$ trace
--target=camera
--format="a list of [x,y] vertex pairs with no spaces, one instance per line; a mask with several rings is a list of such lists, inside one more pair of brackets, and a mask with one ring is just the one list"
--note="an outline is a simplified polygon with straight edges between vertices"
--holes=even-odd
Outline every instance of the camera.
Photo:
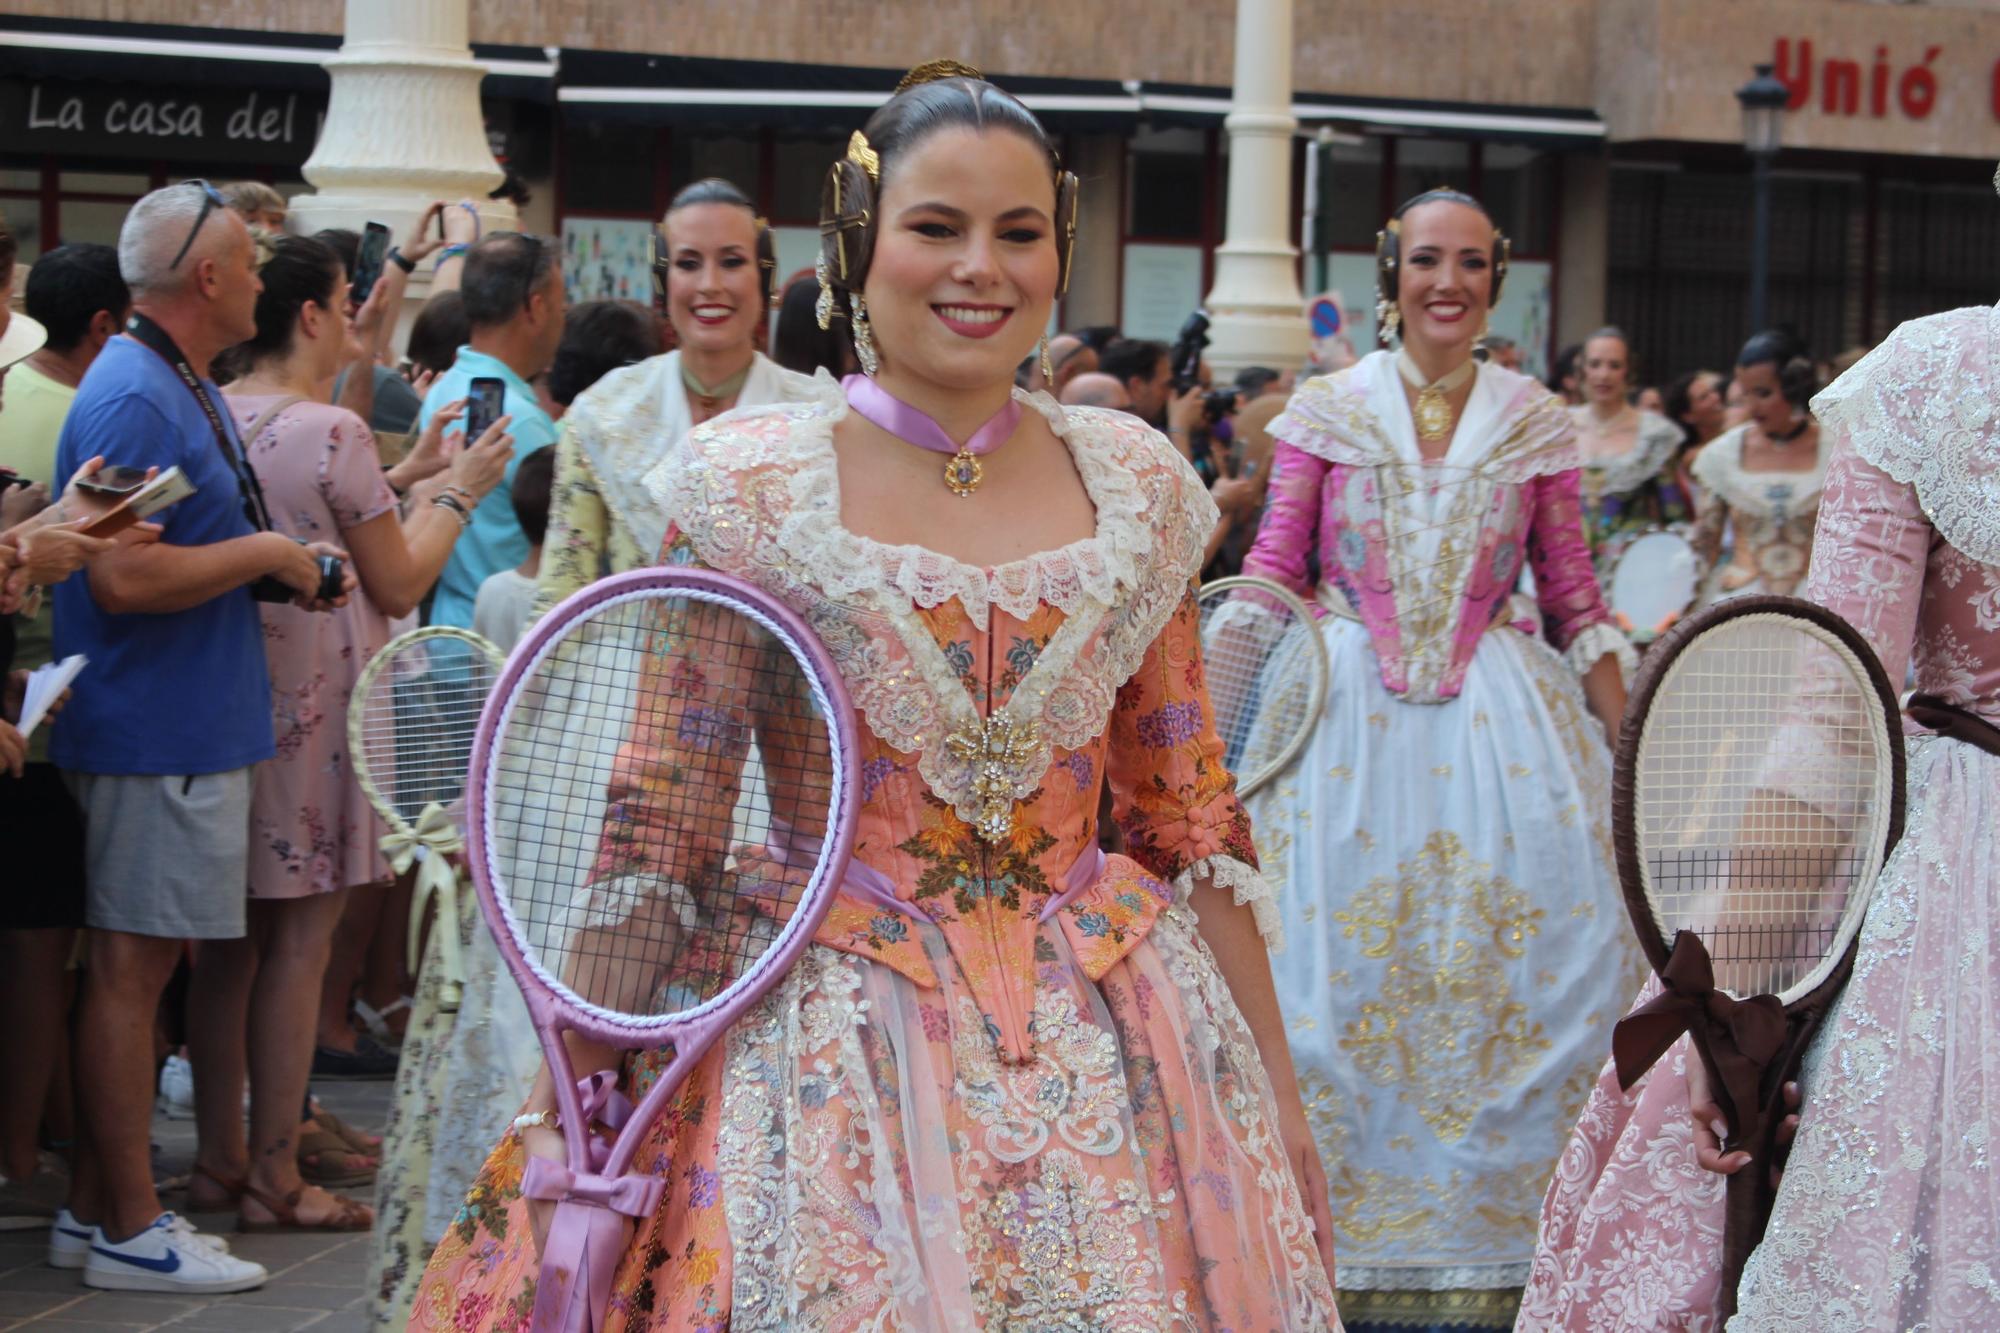
[[[319,571],[319,583],[313,595],[319,601],[331,601],[343,595],[344,573],[344,562],[339,556],[321,555],[314,558]],[[294,589],[274,576],[267,575],[249,586],[253,600],[264,603],[278,604],[294,602],[299,595]]]
[[1175,394],[1184,393],[1199,382],[1202,355],[1209,343],[1210,318],[1205,309],[1196,308],[1183,324],[1170,352],[1170,363],[1172,371],[1172,387]]
[[1239,392],[1233,384],[1226,387],[1212,390],[1204,393],[1201,398],[1206,422],[1211,425],[1220,423],[1234,413]]

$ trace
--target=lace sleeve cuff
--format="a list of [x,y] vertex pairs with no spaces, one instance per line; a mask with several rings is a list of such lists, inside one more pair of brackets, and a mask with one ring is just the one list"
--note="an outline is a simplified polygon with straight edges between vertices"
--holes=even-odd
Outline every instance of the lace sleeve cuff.
[[1274,888],[1255,867],[1243,861],[1224,855],[1216,855],[1191,863],[1172,883],[1177,903],[1187,903],[1197,880],[1206,877],[1215,887],[1230,889],[1234,905],[1250,907],[1257,927],[1271,954],[1281,953],[1284,948],[1284,935]]
[[1588,672],[1601,657],[1608,655],[1616,657],[1622,680],[1628,687],[1638,664],[1637,655],[1624,635],[1609,623],[1601,621],[1583,628],[1565,651],[1565,662],[1579,678]]

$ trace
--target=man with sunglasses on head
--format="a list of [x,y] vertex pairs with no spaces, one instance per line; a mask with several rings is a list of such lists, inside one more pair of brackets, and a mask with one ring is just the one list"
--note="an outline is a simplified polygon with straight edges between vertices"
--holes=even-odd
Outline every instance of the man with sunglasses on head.
[[478,589],[487,577],[522,564],[530,548],[508,499],[518,461],[557,440],[557,428],[531,385],[552,363],[564,330],[564,289],[557,244],[533,235],[504,231],[490,234],[471,245],[463,264],[460,293],[470,332],[469,344],[460,348],[453,366],[430,386],[417,424],[420,431],[443,406],[470,397],[474,379],[499,378],[506,388],[501,408],[515,442],[503,483],[474,507],[438,583],[428,615],[428,623],[471,628]]
[[319,556],[342,553],[272,531],[262,494],[208,367],[219,352],[254,335],[260,283],[250,231],[211,185],[193,180],[155,191],[134,204],[121,229],[117,260],[134,305],[125,333],[109,341],[83,377],[59,438],[56,476],[69,476],[92,458],[143,470],[181,468],[195,492],[160,515],[158,542],[124,542],[57,589],[55,654],[89,659],[50,743],[85,816],[88,951],[74,1053],[80,1137],[70,1195],[52,1230],[48,1260],[94,1287],[193,1293],[238,1291],[261,1285],[268,1274],[160,1207],[151,1172],[149,1133],[154,1090],[153,1015],[186,940],[238,938],[245,934],[250,767],[274,753],[270,695],[256,594],[323,609]]

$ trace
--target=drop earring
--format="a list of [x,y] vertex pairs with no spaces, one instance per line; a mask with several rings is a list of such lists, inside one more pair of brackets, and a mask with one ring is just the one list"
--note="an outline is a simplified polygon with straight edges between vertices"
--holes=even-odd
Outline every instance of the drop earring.
[[878,373],[880,366],[879,354],[874,342],[865,299],[858,291],[850,293],[851,321],[854,345],[857,358],[864,373],[871,377]]
[[1386,345],[1395,340],[1400,326],[1400,309],[1395,302],[1385,299],[1378,301],[1376,309],[1380,341]]
[[1045,333],[1039,343],[1040,368],[1043,376],[1045,389],[1053,394],[1054,390],[1053,379],[1053,372],[1049,350],[1049,340]]
[[815,272],[819,287],[819,293],[814,307],[817,324],[820,330],[825,331],[830,329],[834,311],[833,290],[829,266],[823,254],[816,261]]

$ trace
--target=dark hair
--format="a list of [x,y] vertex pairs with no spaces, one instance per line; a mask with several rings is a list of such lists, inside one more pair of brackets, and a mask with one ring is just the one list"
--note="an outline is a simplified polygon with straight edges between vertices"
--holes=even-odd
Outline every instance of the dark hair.
[[100,311],[109,313],[115,323],[121,323],[133,300],[121,276],[115,247],[89,243],[70,243],[44,253],[31,268],[25,285],[24,303],[27,314],[47,327],[47,348],[60,353],[74,350],[89,332],[91,320]]
[[544,446],[525,455],[517,465],[516,474],[510,486],[510,501],[522,532],[532,545],[539,546],[545,539],[549,518],[555,461],[554,446]]
[[1784,329],[1771,329],[1753,335],[1744,345],[1736,360],[1736,366],[1741,369],[1767,364],[1774,367],[1782,396],[1793,407],[1805,410],[1818,389],[1817,374],[1803,342],[1796,334]]
[[849,368],[848,340],[840,328],[820,329],[816,316],[818,284],[814,277],[804,276],[794,280],[784,291],[776,318],[773,345],[773,360],[786,369],[809,375],[823,368],[838,377]]
[[465,257],[460,287],[466,317],[473,331],[509,324],[528,305],[531,297],[541,290],[556,263],[559,244],[534,235],[508,231],[495,231],[474,244]]
[[1149,382],[1157,372],[1158,364],[1170,353],[1166,343],[1150,340],[1119,338],[1108,344],[1099,352],[1099,370],[1126,384],[1135,379]]
[[1546,386],[1550,391],[1559,395],[1565,392],[1563,381],[1576,375],[1579,361],[1583,353],[1583,344],[1573,344],[1563,348],[1557,355],[1551,366]]
[[331,310],[343,273],[338,257],[330,247],[315,238],[287,235],[276,239],[258,273],[264,286],[256,301],[256,334],[237,347],[234,363],[241,371],[258,361],[285,354],[291,350],[301,309],[308,303],[316,303]]
[[1059,258],[1059,291],[1065,286],[1076,217],[1076,177],[1064,171],[1053,141],[1034,114],[1020,100],[982,78],[956,73],[906,85],[871,115],[861,132],[877,162],[874,174],[847,155],[833,163],[823,188],[820,212],[821,250],[841,311],[849,310],[849,294],[865,287],[880,219],[877,199],[884,180],[893,173],[895,161],[935,132],[951,128],[1004,129],[1024,138],[1047,158],[1056,197],[1053,217]]
[[1272,384],[1282,378],[1280,372],[1265,366],[1252,366],[1241,369],[1235,377],[1234,390],[1248,398],[1260,396]]
[[659,355],[662,349],[657,322],[648,309],[630,301],[598,300],[572,306],[566,314],[562,336],[546,376],[549,396],[565,407],[610,371]]
[[1723,379],[1719,372],[1703,369],[1698,369],[1679,376],[1666,387],[1662,396],[1666,417],[1683,430],[1685,443],[1692,444],[1698,441],[1696,429],[1685,419],[1692,409],[1692,390],[1696,383],[1705,376]]
[[351,275],[358,258],[361,237],[359,232],[345,228],[327,228],[314,233],[312,238],[333,250],[346,272]]
[[435,294],[424,304],[412,326],[405,354],[416,369],[443,373],[454,364],[459,348],[469,342],[470,330],[460,292],[452,290]]
[[1083,345],[1100,354],[1109,345],[1120,337],[1117,327],[1112,325],[1097,325],[1070,331]]
[[1391,216],[1393,220],[1401,220],[1416,207],[1435,202],[1449,202],[1469,207],[1479,212],[1491,225],[1493,221],[1490,211],[1480,200],[1466,192],[1447,186],[1425,190],[1404,201]]

